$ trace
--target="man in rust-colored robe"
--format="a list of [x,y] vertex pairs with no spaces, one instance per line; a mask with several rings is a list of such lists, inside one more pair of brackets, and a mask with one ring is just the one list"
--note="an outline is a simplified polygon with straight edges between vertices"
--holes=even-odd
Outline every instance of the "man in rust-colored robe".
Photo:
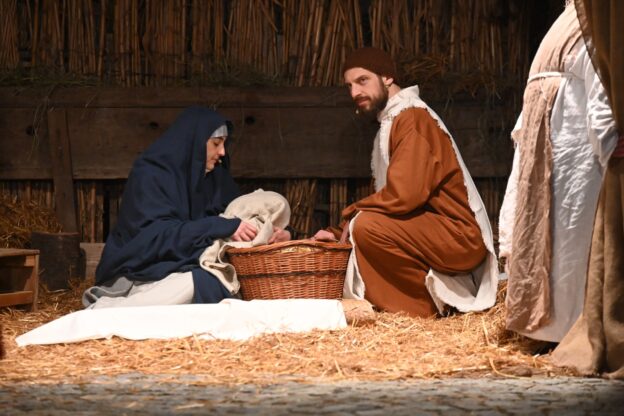
[[344,65],[345,82],[360,112],[377,117],[381,126],[374,143],[372,165],[376,192],[343,210],[344,231],[337,229],[321,230],[314,237],[320,240],[349,236],[355,248],[354,269],[355,279],[361,279],[362,290],[354,294],[356,298],[362,295],[379,309],[394,312],[405,312],[414,316],[433,316],[451,306],[461,311],[481,310],[493,305],[495,299],[497,272],[490,227],[483,204],[448,132],[439,118],[418,96],[418,86],[402,89],[395,83],[396,71],[391,58],[384,52],[375,48],[363,48],[351,53]]

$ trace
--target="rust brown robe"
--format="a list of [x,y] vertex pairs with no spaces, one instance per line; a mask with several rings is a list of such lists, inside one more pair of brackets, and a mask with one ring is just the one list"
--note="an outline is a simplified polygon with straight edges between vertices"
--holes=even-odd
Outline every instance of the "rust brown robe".
[[390,162],[388,167],[386,185],[379,191],[347,207],[343,212],[343,218],[350,219],[358,211],[362,211],[355,223],[353,233],[359,270],[366,287],[365,297],[380,309],[392,312],[403,311],[415,316],[434,316],[438,311],[425,286],[425,278],[430,268],[447,274],[464,273],[473,269],[483,261],[487,253],[479,226],[469,205],[463,174],[449,138],[424,108],[410,108],[395,117],[390,134]]

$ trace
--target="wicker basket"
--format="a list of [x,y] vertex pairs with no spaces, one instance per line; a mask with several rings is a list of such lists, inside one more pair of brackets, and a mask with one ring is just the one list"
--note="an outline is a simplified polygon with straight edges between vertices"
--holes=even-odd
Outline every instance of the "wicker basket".
[[240,284],[242,297],[246,300],[263,299],[313,298],[322,299],[338,299],[342,297],[345,274],[351,247],[350,245],[309,240],[296,240],[249,248],[231,248],[227,251],[231,264],[235,267]]

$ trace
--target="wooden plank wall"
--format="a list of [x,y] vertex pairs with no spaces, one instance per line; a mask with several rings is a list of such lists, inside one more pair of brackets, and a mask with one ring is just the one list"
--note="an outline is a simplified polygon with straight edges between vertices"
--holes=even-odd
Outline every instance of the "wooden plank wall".
[[[51,157],[50,126],[55,126],[50,114],[64,114],[67,123],[63,138],[68,140],[78,217],[78,228],[86,242],[101,242],[115,222],[124,181],[136,156],[161,134],[184,108],[191,105],[202,105],[217,109],[232,121],[234,129],[231,151],[234,175],[245,192],[260,187],[277,190],[288,196],[294,206],[293,215],[300,217],[300,237],[336,221],[343,206],[370,193],[370,151],[377,124],[355,116],[350,98],[344,89],[332,87],[304,88],[287,87],[275,88],[68,88],[48,90],[0,87],[0,191],[23,198],[35,198],[52,207],[54,199],[52,184],[54,161]],[[433,102],[429,103],[442,117],[454,137],[487,205],[492,221],[497,215],[511,161],[512,147],[503,128],[496,128],[502,107],[467,97],[451,103]]]

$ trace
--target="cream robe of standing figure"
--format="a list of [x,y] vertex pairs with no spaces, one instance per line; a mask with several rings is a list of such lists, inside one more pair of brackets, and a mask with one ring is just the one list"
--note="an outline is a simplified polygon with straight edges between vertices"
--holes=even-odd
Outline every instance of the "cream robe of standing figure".
[[[529,78],[528,84],[544,78],[558,77],[559,83],[550,118],[550,140],[552,148],[550,219],[551,252],[549,277],[550,303],[549,318],[535,328],[510,328],[521,334],[542,341],[559,342],[577,319],[582,311],[587,267],[595,212],[600,189],[607,163],[617,141],[617,132],[605,92],[592,64],[583,40],[579,35],[571,50],[563,59],[563,71],[532,74]],[[515,251],[512,242],[515,229],[518,185],[523,179],[520,174],[520,158],[523,142],[517,140],[512,170],[500,214],[499,225],[499,256],[509,259],[521,258],[526,254]],[[574,5],[570,3],[564,13],[569,14],[569,19],[576,19]],[[511,136],[516,135],[523,125],[522,113]],[[533,276],[510,276],[510,279],[529,279]],[[551,30],[544,41],[550,36],[558,36],[560,32]],[[524,305],[529,310],[536,305]],[[569,20],[574,24],[578,25],[575,20]]]

